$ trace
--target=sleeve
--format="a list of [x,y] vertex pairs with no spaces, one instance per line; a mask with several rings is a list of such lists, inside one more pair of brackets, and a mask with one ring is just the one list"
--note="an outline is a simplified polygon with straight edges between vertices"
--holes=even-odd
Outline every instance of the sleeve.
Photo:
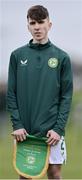
[[8,76],[8,84],[7,91],[7,95],[6,100],[7,98],[7,105],[6,103],[7,107],[7,111],[9,112],[10,118],[12,122],[13,128],[13,130],[17,130],[18,129],[23,128],[23,126],[21,122],[19,112],[17,102],[17,98],[16,96],[17,92],[16,94],[17,85],[16,87],[17,81],[17,67],[16,58],[13,52],[10,57],[9,67]]
[[62,66],[60,77],[61,81],[60,79],[61,83],[60,81],[60,95],[59,108],[57,122],[54,128],[52,129],[56,132],[61,136],[62,136],[64,131],[65,131],[65,128],[67,121],[70,110],[72,98],[73,90],[73,80],[72,71],[71,64],[69,56],[66,56],[64,59]]

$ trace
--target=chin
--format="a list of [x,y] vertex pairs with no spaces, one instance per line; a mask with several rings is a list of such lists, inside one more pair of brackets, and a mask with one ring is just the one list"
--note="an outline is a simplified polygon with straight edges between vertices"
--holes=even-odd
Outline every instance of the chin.
[[42,39],[36,39],[36,41],[40,41],[40,42],[44,40]]
[[44,37],[40,36],[36,36],[35,39],[40,41],[44,39]]
[[43,41],[43,38],[36,38],[36,41]]

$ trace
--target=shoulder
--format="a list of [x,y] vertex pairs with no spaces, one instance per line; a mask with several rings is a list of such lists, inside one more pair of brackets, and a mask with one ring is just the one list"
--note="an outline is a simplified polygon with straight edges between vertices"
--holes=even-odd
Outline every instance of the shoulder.
[[28,50],[29,46],[27,43],[26,45],[19,47],[11,52],[11,56],[12,54],[16,56],[20,55],[26,51]]
[[59,58],[59,59],[63,60],[64,59],[69,59],[70,61],[70,57],[68,53],[62,49],[58,47],[52,43],[52,47],[56,54]]
[[17,64],[20,60],[21,59],[25,56],[28,51],[29,45],[27,44],[25,45],[20,47],[12,51],[10,55],[10,62],[12,63],[16,63]]

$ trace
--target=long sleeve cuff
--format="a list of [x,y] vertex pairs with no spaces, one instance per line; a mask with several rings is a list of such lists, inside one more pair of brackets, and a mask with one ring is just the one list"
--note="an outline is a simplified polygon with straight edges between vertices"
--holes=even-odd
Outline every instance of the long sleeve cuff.
[[56,126],[53,130],[61,136],[64,136],[65,134],[65,130],[63,130],[57,127]]

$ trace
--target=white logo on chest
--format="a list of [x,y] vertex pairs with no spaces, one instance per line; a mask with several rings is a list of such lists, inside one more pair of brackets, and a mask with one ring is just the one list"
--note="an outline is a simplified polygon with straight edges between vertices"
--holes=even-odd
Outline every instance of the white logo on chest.
[[28,60],[26,59],[25,61],[21,60],[20,63],[21,61],[21,65],[27,65]]

